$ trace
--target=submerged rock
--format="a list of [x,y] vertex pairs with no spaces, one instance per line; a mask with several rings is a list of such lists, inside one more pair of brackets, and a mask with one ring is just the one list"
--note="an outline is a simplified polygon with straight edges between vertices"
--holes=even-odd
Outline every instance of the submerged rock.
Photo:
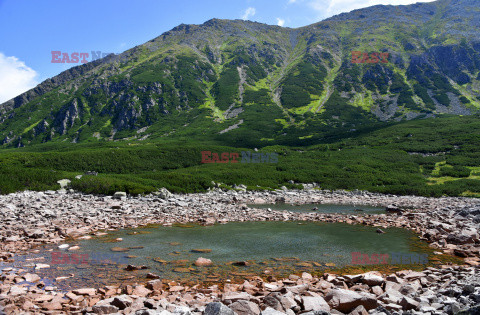
[[200,257],[195,261],[195,265],[198,266],[211,266],[213,264],[211,260],[210,259],[202,258],[204,257]]
[[192,249],[191,252],[196,253],[208,253],[212,252],[212,249]]

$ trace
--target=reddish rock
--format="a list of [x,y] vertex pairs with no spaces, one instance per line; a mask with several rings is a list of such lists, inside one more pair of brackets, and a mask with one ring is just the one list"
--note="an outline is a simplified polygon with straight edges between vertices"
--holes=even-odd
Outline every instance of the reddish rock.
[[164,286],[161,280],[152,280],[154,281],[149,281],[147,284],[147,288],[154,291],[158,291],[162,290]]
[[348,313],[354,310],[357,306],[362,305],[368,310],[376,308],[378,304],[377,299],[372,294],[362,293],[358,293],[353,291],[342,289],[331,289],[325,297],[326,302],[328,303],[330,307],[344,313]]
[[72,291],[74,294],[79,295],[87,295],[92,296],[96,294],[96,289],[92,288],[80,288],[82,289],[77,289]]
[[43,304],[43,308],[49,311],[58,310],[62,310],[62,305],[58,302],[46,302]]
[[134,290],[132,295],[141,296],[139,297],[144,297],[150,294],[152,291],[149,290],[142,285],[137,285]]

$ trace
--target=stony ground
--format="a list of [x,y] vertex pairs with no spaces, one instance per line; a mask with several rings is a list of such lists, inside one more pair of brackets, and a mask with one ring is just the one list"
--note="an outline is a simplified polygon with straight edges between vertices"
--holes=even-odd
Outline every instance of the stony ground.
[[[36,245],[61,242],[68,237],[87,238],[100,230],[138,227],[142,225],[198,222],[207,225],[232,221],[301,220],[362,224],[383,227],[401,227],[415,231],[439,252],[455,255],[464,259],[463,266],[442,266],[419,272],[405,270],[390,274],[371,272],[359,275],[342,275],[324,274],[320,279],[307,273],[291,276],[286,279],[246,279],[243,284],[227,284],[221,289],[216,286],[205,288],[188,286],[163,279],[153,279],[147,283],[135,285],[111,286],[100,288],[78,288],[67,293],[42,283],[38,275],[19,269],[4,269],[0,277],[0,313],[15,314],[113,313],[134,314],[204,313],[209,314],[296,314],[303,313],[328,314],[455,314],[464,309],[473,309],[480,301],[480,279],[479,275],[480,249],[479,231],[480,221],[480,200],[464,198],[431,198],[384,195],[361,192],[335,192],[312,190],[264,192],[224,192],[217,190],[204,194],[172,195],[164,191],[157,195],[138,198],[125,198],[120,194],[115,198],[49,191],[45,192],[25,192],[0,196],[0,261],[12,261],[14,254],[24,252]],[[393,212],[373,215],[352,215],[286,212],[248,208],[246,204],[271,202],[356,204],[388,207]],[[47,267],[39,263],[38,268]]]

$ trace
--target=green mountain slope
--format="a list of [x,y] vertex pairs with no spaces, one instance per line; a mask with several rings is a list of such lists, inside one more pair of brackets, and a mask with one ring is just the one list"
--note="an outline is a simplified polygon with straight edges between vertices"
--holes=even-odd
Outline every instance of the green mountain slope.
[[[466,115],[478,113],[480,106],[480,9],[476,0],[442,0],[434,2],[403,6],[376,6],[339,15],[318,23],[297,29],[284,28],[246,21],[213,19],[201,25],[181,25],[142,45],[133,48],[117,56],[113,55],[66,71],[0,106],[0,140],[3,145],[16,147],[51,141],[92,142],[126,139],[146,140],[177,139],[215,140],[218,144],[246,147],[277,145],[310,145],[353,135],[397,121],[436,116],[443,114]],[[352,51],[388,53],[388,63],[352,63]]]

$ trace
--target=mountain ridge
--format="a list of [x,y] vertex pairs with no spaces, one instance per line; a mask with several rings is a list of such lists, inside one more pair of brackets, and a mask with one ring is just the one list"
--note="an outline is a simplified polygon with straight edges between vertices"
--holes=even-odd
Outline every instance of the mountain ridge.
[[[466,115],[478,112],[480,104],[480,10],[471,0],[442,0],[433,2],[402,6],[375,6],[340,14],[314,24],[294,29],[241,20],[212,19],[197,25],[182,24],[141,45],[132,48],[118,55],[113,55],[69,69],[26,92],[0,105],[0,138],[5,146],[18,146],[49,141],[87,141],[175,137],[214,138],[223,143],[251,146],[263,146],[275,143],[301,143],[306,139],[321,141],[331,133],[353,133],[364,127],[380,126],[384,123],[445,114]],[[353,50],[367,52],[389,52],[389,64],[351,64],[351,54]]]

